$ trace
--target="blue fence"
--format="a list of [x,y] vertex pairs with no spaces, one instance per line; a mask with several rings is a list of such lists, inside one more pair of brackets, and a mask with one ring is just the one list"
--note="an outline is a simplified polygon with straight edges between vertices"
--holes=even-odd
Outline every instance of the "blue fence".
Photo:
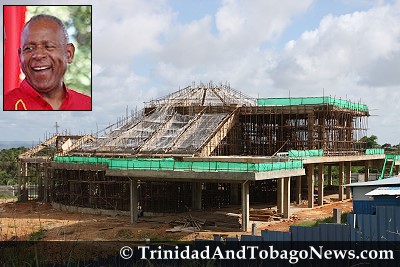
[[348,214],[348,224],[320,224],[315,227],[295,226],[291,226],[289,232],[270,231],[262,230],[261,232],[261,236],[247,235],[242,235],[239,241],[314,241],[318,242],[329,241],[400,241],[400,207],[392,206],[377,206],[375,215],[365,214]]

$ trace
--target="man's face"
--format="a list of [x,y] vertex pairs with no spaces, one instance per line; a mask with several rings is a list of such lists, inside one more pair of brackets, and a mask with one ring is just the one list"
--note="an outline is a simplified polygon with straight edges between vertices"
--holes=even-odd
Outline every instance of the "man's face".
[[57,23],[48,19],[42,19],[30,22],[24,30],[21,37],[21,48],[19,52],[20,63],[22,70],[31,86],[40,93],[48,93],[58,88],[62,88],[63,82],[63,77],[67,68],[67,64],[71,63],[74,55],[74,46],[71,44],[67,44],[63,31]]

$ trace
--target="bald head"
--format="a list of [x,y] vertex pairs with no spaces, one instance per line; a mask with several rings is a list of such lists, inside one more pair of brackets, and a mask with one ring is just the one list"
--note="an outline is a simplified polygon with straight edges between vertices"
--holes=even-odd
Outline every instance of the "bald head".
[[63,37],[65,41],[65,44],[69,42],[69,37],[65,26],[63,22],[58,18],[54,16],[46,14],[41,14],[33,16],[26,24],[25,24],[23,29],[22,34],[23,35],[26,29],[27,28],[28,28],[31,23],[43,20],[51,21],[59,26],[61,31],[62,31]]

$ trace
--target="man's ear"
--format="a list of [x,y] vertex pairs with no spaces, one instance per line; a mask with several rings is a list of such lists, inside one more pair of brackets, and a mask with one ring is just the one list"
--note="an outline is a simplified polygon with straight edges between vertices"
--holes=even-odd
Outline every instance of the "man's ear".
[[73,44],[72,43],[68,43],[66,47],[67,59],[67,63],[70,64],[73,62],[74,55],[75,51],[75,48]]

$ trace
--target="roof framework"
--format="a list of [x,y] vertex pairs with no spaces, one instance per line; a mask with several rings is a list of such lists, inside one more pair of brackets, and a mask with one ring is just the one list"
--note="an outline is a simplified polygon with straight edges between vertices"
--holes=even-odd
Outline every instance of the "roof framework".
[[139,156],[162,157],[174,155],[193,156],[227,156],[231,155],[250,156],[272,156],[279,152],[293,150],[322,149],[327,152],[344,153],[358,153],[365,150],[364,144],[357,140],[366,135],[367,124],[366,119],[369,115],[367,106],[329,97],[313,98],[287,98],[255,99],[248,97],[226,84],[217,85],[210,83],[197,85],[193,84],[161,98],[148,102],[143,110],[135,116],[125,120],[107,133],[81,149],[80,153],[87,153],[91,155],[110,156]]

